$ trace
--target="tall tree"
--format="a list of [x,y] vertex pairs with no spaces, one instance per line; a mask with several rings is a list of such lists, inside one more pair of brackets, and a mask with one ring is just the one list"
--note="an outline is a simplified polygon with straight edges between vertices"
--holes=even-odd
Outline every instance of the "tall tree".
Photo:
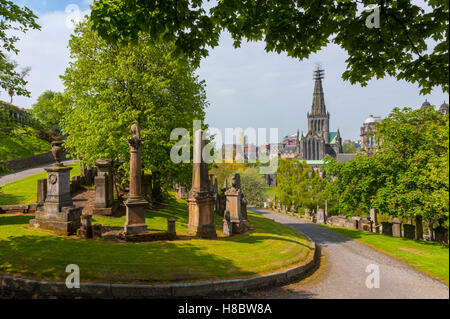
[[327,189],[332,198],[338,200],[340,209],[344,212],[360,209],[367,212],[372,207],[390,215],[405,218],[412,218],[419,215],[429,222],[430,228],[437,220],[448,225],[449,211],[449,116],[430,108],[414,110],[406,108],[401,110],[396,107],[391,114],[378,125],[375,136],[379,145],[376,151],[372,156],[360,155],[346,163],[338,163],[329,160],[325,167],[329,180]]
[[70,100],[66,97],[60,92],[54,92],[50,90],[47,90],[39,96],[36,103],[32,107],[32,113],[35,118],[46,128],[56,131],[60,131],[60,122],[63,115],[65,109],[69,108]]
[[185,128],[192,135],[193,119],[204,120],[204,110],[207,105],[203,82],[194,74],[195,68],[183,59],[175,60],[170,57],[174,45],[161,43],[153,46],[143,34],[136,43],[125,45],[108,44],[98,36],[96,32],[91,30],[90,24],[85,22],[78,26],[70,40],[69,44],[72,61],[62,77],[65,87],[65,95],[70,99],[71,107],[65,111],[61,123],[63,133],[69,134],[65,146],[76,156],[83,159],[84,163],[92,163],[98,158],[129,159],[129,150],[127,143],[131,123],[135,120],[139,121],[142,139],[145,139],[141,155],[142,168],[151,171],[161,178],[160,184],[176,181],[181,182],[190,178],[192,165],[180,163],[176,164],[171,161],[170,154],[171,148],[177,141],[170,140],[171,131],[176,128]]
[[[220,32],[227,29],[233,38],[235,47],[239,47],[243,39],[253,41],[264,40],[266,44],[265,51],[285,52],[291,57],[304,59],[332,42],[340,46],[348,53],[347,70],[342,74],[345,80],[365,86],[370,79],[391,76],[418,84],[424,94],[429,93],[433,87],[440,86],[445,92],[449,91],[448,17],[449,13],[449,5],[447,0],[424,0],[421,5],[409,0],[363,0],[359,1],[337,0],[308,1],[294,0],[222,0],[212,4],[207,0],[171,0],[157,1],[137,0],[98,0],[93,3],[91,16],[95,28],[108,41],[135,41],[141,31],[148,33],[154,41],[161,39],[175,41],[178,51],[191,57],[197,62],[208,53],[208,48],[218,46]],[[205,10],[206,6],[212,7],[209,11]],[[375,8],[366,11],[371,5]]]
[[10,94],[12,100],[12,95],[21,95],[28,96],[31,94],[25,89],[26,82],[24,78],[26,73],[30,71],[26,68],[21,71],[17,70],[17,63],[8,57],[10,53],[18,54],[19,50],[14,46],[19,39],[14,33],[20,32],[24,33],[31,29],[40,29],[40,26],[36,22],[37,17],[33,13],[31,10],[26,7],[21,7],[8,0],[0,0],[0,86]]
[[247,167],[236,172],[240,174],[241,185],[241,189],[244,196],[244,200],[249,204],[259,206],[264,200],[264,193],[266,188],[266,184],[262,175],[258,171],[257,169]]

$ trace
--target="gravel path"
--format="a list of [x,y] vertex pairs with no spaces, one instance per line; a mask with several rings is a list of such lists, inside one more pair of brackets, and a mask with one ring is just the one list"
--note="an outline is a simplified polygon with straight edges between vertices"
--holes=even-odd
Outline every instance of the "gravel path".
[[[23,178],[40,173],[40,172],[44,171],[44,168],[49,167],[53,165],[53,163],[45,165],[20,171],[13,173],[1,176],[0,177],[0,186],[4,185]],[[63,163],[66,165],[72,164],[75,161],[71,160],[63,161]]]
[[[326,257],[326,271],[322,274],[303,285],[290,294],[290,298],[362,298],[366,299],[383,298],[449,298],[449,287],[442,283],[420,272],[409,265],[358,242],[347,238],[327,229],[298,218],[276,213],[262,209],[248,208],[252,211],[269,217],[280,223],[288,225],[307,235],[322,247],[322,251]],[[370,264],[375,264],[379,266],[380,274],[380,287],[370,289],[366,287],[366,278],[371,274],[366,272],[366,267]]]

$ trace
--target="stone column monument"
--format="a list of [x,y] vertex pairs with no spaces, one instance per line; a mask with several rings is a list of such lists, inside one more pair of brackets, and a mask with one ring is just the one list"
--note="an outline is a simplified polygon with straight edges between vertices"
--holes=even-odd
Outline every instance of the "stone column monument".
[[125,200],[126,210],[126,220],[124,228],[126,234],[135,234],[147,232],[147,226],[145,220],[145,211],[149,203],[142,197],[141,188],[141,171],[140,154],[142,145],[144,140],[140,137],[139,125],[137,121],[134,121],[131,127],[132,138],[127,141],[130,148],[130,181],[129,192],[126,202]]
[[82,208],[74,206],[70,192],[70,171],[72,168],[64,166],[61,162],[62,152],[62,139],[58,139],[52,142],[52,152],[56,162],[52,167],[44,169],[47,171],[47,195],[43,206],[38,208],[35,214],[35,219],[30,220],[30,226],[51,230],[63,235],[68,235],[75,234],[80,225],[80,220]]
[[214,196],[210,192],[209,186],[208,165],[202,158],[202,151],[205,144],[204,140],[202,138],[202,130],[200,129],[194,132],[194,159],[192,179],[192,187],[189,193],[188,203],[189,209],[189,216],[188,233],[204,238],[216,238],[217,236],[214,221],[213,211],[214,209]]

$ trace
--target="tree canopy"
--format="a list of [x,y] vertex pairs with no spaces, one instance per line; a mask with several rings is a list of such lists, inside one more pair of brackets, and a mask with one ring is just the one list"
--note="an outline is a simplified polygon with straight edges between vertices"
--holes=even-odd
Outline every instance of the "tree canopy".
[[[199,0],[170,0],[158,1],[136,0],[98,0],[93,3],[91,15],[94,28],[102,37],[112,42],[123,42],[136,41],[142,31],[150,35],[152,41],[174,41],[178,54],[183,53],[197,62],[208,54],[208,49],[217,46],[221,31],[226,30],[232,35],[235,47],[239,47],[243,40],[254,41],[265,40],[267,52],[286,52],[289,56],[303,60],[331,43],[337,44],[348,53],[347,68],[342,79],[365,86],[370,79],[388,76],[418,84],[423,94],[429,93],[433,87],[441,87],[444,92],[449,92],[449,82],[448,25],[449,5],[447,0],[424,0],[421,6],[409,0],[363,0],[359,1],[337,0],[310,1],[294,0],[223,0],[214,2]],[[379,26],[367,27],[366,21],[372,22],[379,21]],[[373,5],[378,9],[364,10]]]
[[33,13],[31,10],[26,7],[21,7],[8,0],[0,0],[0,86],[10,94],[30,96],[30,92],[25,89],[26,82],[24,78],[27,72],[27,67],[21,71],[17,71],[17,63],[8,56],[11,54],[18,54],[19,51],[14,44],[20,39],[13,32],[22,32],[24,33],[31,29],[39,29],[40,27],[36,22],[37,17]]
[[68,98],[64,96],[61,92],[54,92],[50,90],[47,90],[39,96],[36,103],[32,107],[32,113],[35,118],[39,120],[40,124],[49,129],[56,131],[60,131],[60,122],[63,115],[65,109],[69,107],[70,102]]
[[135,44],[121,45],[110,45],[100,38],[88,23],[82,23],[76,29],[70,40],[69,44],[72,61],[62,77],[65,88],[64,94],[70,101],[70,106],[64,113],[61,123],[63,133],[69,134],[64,146],[85,163],[92,163],[98,158],[125,159],[129,158],[129,149],[127,142],[132,121],[137,120],[140,125],[142,138],[145,140],[141,154],[142,169],[150,171],[161,178],[163,182],[180,182],[190,179],[192,166],[187,163],[174,164],[170,158],[170,150],[176,142],[170,139],[173,128],[185,128],[192,135],[193,119],[203,120],[207,104],[203,81],[199,81],[191,64],[181,59],[175,60],[171,58],[172,45],[168,43],[151,44],[144,34]]
[[330,159],[325,167],[329,180],[327,187],[328,192],[337,200],[341,210],[349,210],[362,209],[367,211],[371,208],[376,208],[389,215],[410,218],[420,215],[432,223],[438,221],[448,221],[449,205],[448,199],[449,193],[449,116],[430,108],[412,110],[408,108],[400,109],[396,108],[389,116],[377,125],[375,136],[379,144],[375,153],[371,156],[360,154],[355,158],[346,163],[338,163]]

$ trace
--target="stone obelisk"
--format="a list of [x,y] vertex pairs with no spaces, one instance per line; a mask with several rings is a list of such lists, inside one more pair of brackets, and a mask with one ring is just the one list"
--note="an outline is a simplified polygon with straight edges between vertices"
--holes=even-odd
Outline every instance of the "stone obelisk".
[[214,196],[210,191],[209,184],[208,165],[202,158],[202,151],[206,142],[202,138],[202,130],[199,129],[194,132],[194,157],[192,181],[192,187],[189,193],[188,203],[189,209],[189,216],[188,233],[204,238],[217,238],[213,215],[214,205]]
[[140,138],[139,122],[134,121],[131,127],[132,138],[127,141],[130,148],[130,184],[128,197],[125,203],[126,207],[126,220],[124,228],[126,234],[134,234],[147,232],[147,226],[145,220],[145,211],[149,203],[143,198],[141,191],[141,165],[140,160],[141,150],[144,140]]

